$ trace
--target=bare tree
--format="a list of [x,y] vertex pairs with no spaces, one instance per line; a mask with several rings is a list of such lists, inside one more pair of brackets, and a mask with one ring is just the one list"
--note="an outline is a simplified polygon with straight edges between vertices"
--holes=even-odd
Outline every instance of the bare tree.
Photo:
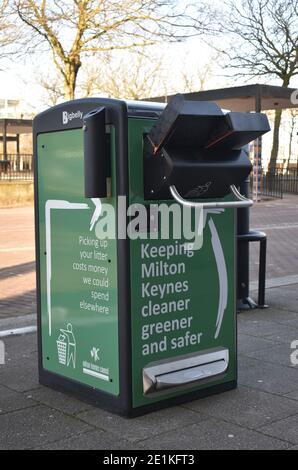
[[214,76],[214,65],[218,62],[220,55],[219,51],[214,55],[209,57],[204,63],[197,66],[193,66],[191,72],[188,70],[182,69],[181,74],[182,87],[181,92],[190,92],[201,91],[206,89],[207,82]]
[[12,13],[9,0],[0,0],[0,57],[2,57],[9,53],[9,51],[7,48],[15,42],[18,36],[18,32],[12,19]]
[[96,94],[104,95],[110,97],[135,100],[142,99],[151,96],[158,91],[164,92],[163,81],[164,81],[163,58],[150,49],[148,49],[149,56],[146,54],[143,48],[137,52],[127,54],[121,58],[107,60],[103,65],[96,65],[86,67],[82,81],[79,86],[82,96],[90,96]]
[[[227,7],[227,14],[220,23],[220,31],[231,36],[231,43],[227,50],[222,51],[228,58],[228,67],[235,71],[234,76],[279,78],[282,87],[288,87],[292,78],[298,74],[298,0],[242,0],[241,2],[233,0],[227,0],[225,3]],[[270,173],[275,171],[279,145],[279,133],[282,111],[276,109],[274,122],[273,141],[269,169]]]
[[164,40],[181,40],[188,36],[197,34],[201,21],[193,19],[194,7],[190,6],[182,8],[178,0],[50,0],[14,0],[16,11],[19,17],[26,26],[30,36],[30,43],[33,36],[46,45],[52,54],[55,65],[64,82],[64,98],[69,99],[74,99],[78,73],[85,57],[117,49],[128,49],[152,44]]
[[43,96],[42,100],[46,106],[53,106],[57,104],[62,100],[64,95],[63,92],[63,88],[60,78],[57,73],[53,75],[46,74],[48,75],[37,75],[37,82],[39,86],[43,89]]
[[[295,128],[296,128],[296,124],[298,115],[298,109],[296,108],[292,108],[290,111],[290,125],[289,144],[288,153],[287,166],[287,170],[291,169],[290,168],[290,162],[292,155],[293,140]],[[297,167],[298,165],[298,155],[297,157]]]

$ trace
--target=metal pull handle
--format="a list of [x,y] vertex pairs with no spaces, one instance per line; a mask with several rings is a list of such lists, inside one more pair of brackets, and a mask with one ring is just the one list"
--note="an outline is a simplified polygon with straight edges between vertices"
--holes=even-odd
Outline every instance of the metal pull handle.
[[182,385],[186,385],[190,384],[194,382],[200,381],[222,375],[226,372],[228,365],[226,361],[224,359],[211,363],[209,363],[195,367],[166,374],[161,375],[156,377],[156,391],[158,391],[175,387]]
[[226,373],[229,366],[229,350],[225,348],[219,347],[214,349],[204,350],[198,353],[193,353],[178,357],[149,364],[143,370],[143,390],[145,395],[158,392],[183,385],[184,386],[190,385],[196,382],[200,382],[204,380],[215,379],[219,376]]
[[188,207],[195,208],[211,209],[222,208],[240,208],[249,207],[253,205],[253,201],[243,196],[234,185],[230,186],[231,193],[236,197],[237,201],[233,201],[221,202],[223,201],[201,203],[197,202],[190,201],[183,198],[176,189],[175,185],[170,185],[170,191],[172,196],[178,203]]

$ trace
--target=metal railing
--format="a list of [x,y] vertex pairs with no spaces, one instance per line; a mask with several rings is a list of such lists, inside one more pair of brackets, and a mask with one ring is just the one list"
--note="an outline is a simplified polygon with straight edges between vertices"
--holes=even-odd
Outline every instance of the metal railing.
[[[263,173],[259,175],[258,195],[260,196],[274,198],[283,198],[284,189],[283,184],[283,178],[277,174]],[[251,193],[252,195],[255,186],[252,174],[250,181]]]
[[267,173],[263,175],[261,186],[261,194],[265,196],[276,198],[283,198],[284,189],[283,186],[283,182],[282,177],[281,179],[279,175],[273,175],[269,173]]
[[298,195],[298,171],[293,169],[291,170],[286,171],[288,172],[281,172],[277,173],[277,177],[281,179],[284,192]]
[[32,154],[8,154],[6,155],[0,154],[0,180],[4,181],[27,180],[33,180],[33,158]]
[[[283,194],[286,193],[298,195],[298,172],[295,168],[287,171],[277,170],[275,174],[266,173],[262,173],[259,177],[258,192],[260,196],[276,198],[283,198]],[[255,181],[253,181],[253,176],[251,176],[251,192],[255,187]]]

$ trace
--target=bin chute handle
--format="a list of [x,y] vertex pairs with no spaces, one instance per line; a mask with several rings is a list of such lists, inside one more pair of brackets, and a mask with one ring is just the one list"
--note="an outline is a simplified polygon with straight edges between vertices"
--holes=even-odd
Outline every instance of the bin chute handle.
[[240,208],[249,207],[253,205],[253,201],[243,196],[238,190],[234,184],[230,186],[231,193],[235,196],[237,200],[233,201],[201,202],[195,202],[188,200],[184,199],[179,193],[175,185],[171,185],[169,189],[170,189],[171,194],[176,201],[180,204],[192,208],[210,209],[221,208]]

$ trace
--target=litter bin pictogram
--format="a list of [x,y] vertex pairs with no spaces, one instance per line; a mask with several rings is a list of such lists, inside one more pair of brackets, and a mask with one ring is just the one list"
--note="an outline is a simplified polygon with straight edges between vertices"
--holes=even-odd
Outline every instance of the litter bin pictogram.
[[76,365],[76,343],[75,338],[73,332],[73,328],[70,322],[67,326],[67,329],[60,329],[60,334],[57,341],[57,346],[58,358],[60,365],[68,366],[72,365],[74,369]]
[[60,364],[62,365],[66,365],[67,357],[67,343],[65,335],[61,334],[60,333],[57,343],[58,359]]

